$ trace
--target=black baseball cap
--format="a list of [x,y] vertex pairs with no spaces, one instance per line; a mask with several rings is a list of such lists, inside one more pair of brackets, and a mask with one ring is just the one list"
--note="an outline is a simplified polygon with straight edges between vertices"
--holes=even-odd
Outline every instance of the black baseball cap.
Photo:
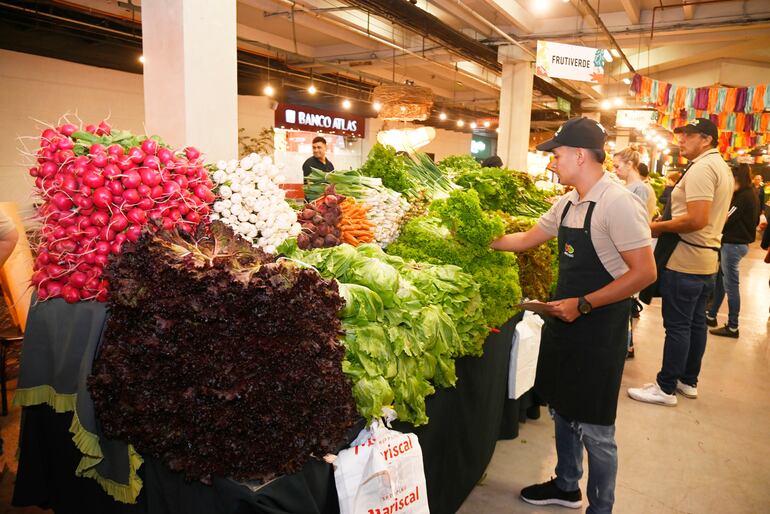
[[712,136],[712,142],[715,146],[718,141],[718,130],[715,124],[708,119],[704,118],[697,118],[684,125],[674,129],[674,133],[686,133],[693,134],[697,133],[705,135]]
[[580,118],[574,118],[562,124],[551,139],[536,146],[536,149],[540,151],[551,151],[560,146],[567,146],[577,148],[582,148],[600,150],[604,149],[607,133],[601,124],[589,118],[582,117]]

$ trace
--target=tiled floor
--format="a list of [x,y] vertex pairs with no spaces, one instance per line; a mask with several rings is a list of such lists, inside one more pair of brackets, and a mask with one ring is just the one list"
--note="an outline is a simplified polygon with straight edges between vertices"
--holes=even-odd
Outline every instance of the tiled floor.
[[[646,307],[635,330],[636,358],[626,363],[618,411],[617,438],[620,459],[614,511],[621,514],[727,513],[734,514],[770,513],[770,357],[768,308],[770,304],[770,265],[762,263],[764,253],[755,244],[741,266],[742,311],[740,321],[740,340],[728,339],[710,335],[698,389],[700,397],[695,401],[679,397],[679,406],[671,408],[638,403],[627,397],[626,388],[653,381],[660,366],[664,333],[659,300]],[[485,481],[474,490],[461,509],[460,514],[575,512],[557,507],[533,507],[518,499],[519,490],[526,485],[547,480],[552,476],[555,463],[553,424],[547,415],[523,425],[518,440],[499,442]],[[726,322],[726,301],[718,318],[721,324]],[[585,474],[581,486],[585,492]]]

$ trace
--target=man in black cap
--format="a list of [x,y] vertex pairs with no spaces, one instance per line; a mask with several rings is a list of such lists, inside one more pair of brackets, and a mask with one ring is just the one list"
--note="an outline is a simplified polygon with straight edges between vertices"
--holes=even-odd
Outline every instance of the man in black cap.
[[698,118],[673,131],[678,135],[681,155],[690,161],[672,192],[662,220],[651,224],[652,234],[660,239],[655,250],[659,273],[658,289],[662,300],[663,323],[666,332],[662,366],[655,382],[627,390],[629,396],[638,401],[668,406],[677,406],[677,392],[686,398],[697,399],[697,384],[707,339],[706,302],[715,285],[722,232],[727,218],[734,186],[732,173],[716,148],[718,141],[718,128],[708,119]]
[[614,437],[617,402],[626,354],[632,295],[656,279],[646,208],[639,198],[603,172],[605,131],[601,124],[586,118],[577,118],[563,124],[552,139],[537,146],[538,150],[554,152],[552,168],[563,184],[575,187],[565,195],[527,232],[503,236],[491,244],[493,249],[517,252],[525,251],[558,236],[559,276],[554,296],[547,304],[548,315],[543,329],[534,390],[549,404],[554,421],[557,456],[556,477],[548,482],[527,487],[521,491],[521,500],[538,505],[555,504],[578,509],[583,504],[578,482],[582,475],[583,447],[587,449],[589,465],[588,490],[589,514],[612,513],[617,466],[617,448]]

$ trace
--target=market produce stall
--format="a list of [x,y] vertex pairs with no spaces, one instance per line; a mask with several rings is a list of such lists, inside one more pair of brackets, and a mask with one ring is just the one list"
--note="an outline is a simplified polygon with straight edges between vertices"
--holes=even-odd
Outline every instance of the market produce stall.
[[361,170],[312,174],[307,187],[311,202],[293,207],[283,199],[280,169],[268,158],[254,155],[206,166],[197,150],[174,151],[158,139],[113,130],[105,123],[80,130],[69,124],[45,131],[32,169],[41,201],[42,231],[32,280],[38,291],[29,317],[16,402],[26,408],[15,502],[66,505],[70,498],[54,482],[46,495],[32,486],[48,473],[37,439],[47,429],[52,440],[62,442],[56,430],[66,420],[77,452],[52,466],[95,481],[114,500],[154,512],[191,512],[161,508],[183,502],[177,495],[200,498],[196,505],[251,504],[275,503],[277,512],[335,511],[336,496],[329,494],[329,465],[320,459],[348,446],[363,426],[392,410],[397,414],[396,429],[416,433],[423,450],[429,500],[433,512],[454,512],[480,478],[502,430],[513,435],[521,410],[506,401],[508,360],[521,290],[541,297],[552,285],[553,252],[547,247],[518,261],[515,255],[491,251],[489,243],[509,230],[525,230],[549,205],[525,174],[454,160],[451,173],[422,155],[403,157],[379,145]]
[[[91,478],[78,478],[75,473],[85,457],[73,442],[72,419],[88,420],[85,383],[78,381],[80,365],[90,365],[99,335],[80,331],[66,352],[56,349],[61,341],[49,339],[47,345],[25,345],[25,362],[38,361],[37,370],[48,370],[48,375],[37,373],[35,382],[25,381],[23,386],[55,382],[61,391],[70,391],[76,398],[77,409],[60,408],[58,413],[46,402],[25,407],[20,442],[19,464],[13,504],[46,506],[63,513],[91,514],[148,512],[153,514],[231,512],[329,512],[338,512],[331,465],[319,460],[308,460],[299,472],[281,477],[258,489],[254,485],[214,476],[210,485],[186,480],[183,473],[171,471],[161,460],[144,456],[136,477],[142,487],[134,505],[116,501]],[[533,402],[528,394],[516,401],[507,399],[508,357],[517,316],[486,339],[484,356],[463,358],[457,361],[457,387],[440,389],[426,400],[426,413],[432,422],[420,427],[398,422],[393,425],[395,429],[417,433],[422,447],[431,512],[453,513],[480,479],[493,453],[496,440],[517,437],[519,422]],[[35,324],[47,330],[63,319],[74,319],[82,327],[103,326],[105,310],[83,302],[71,306],[59,301],[39,303],[31,312]],[[98,465],[94,469],[118,481],[125,478],[109,474],[111,470],[127,469],[128,452],[126,444],[98,438],[110,466]],[[70,367],[54,372],[53,361],[61,362],[57,355],[67,353]],[[361,422],[350,431],[350,440],[362,426]],[[86,424],[90,429],[101,436],[97,425]],[[36,337],[27,341],[44,342]]]

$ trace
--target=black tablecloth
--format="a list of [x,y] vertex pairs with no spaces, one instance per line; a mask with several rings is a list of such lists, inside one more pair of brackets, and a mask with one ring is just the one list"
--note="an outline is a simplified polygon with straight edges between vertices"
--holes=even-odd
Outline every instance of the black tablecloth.
[[[13,501],[16,506],[37,505],[52,508],[58,513],[86,514],[131,513],[169,514],[260,513],[338,513],[338,506],[331,465],[319,461],[309,462],[300,473],[280,478],[256,490],[224,478],[216,478],[211,486],[183,481],[180,474],[172,472],[157,460],[147,457],[139,471],[144,487],[135,506],[114,502],[93,480],[75,477],[74,472],[80,457],[69,432],[72,413],[56,413],[46,405],[24,408],[20,445],[20,461]],[[527,410],[532,418],[538,416],[539,410],[528,393],[516,401],[507,399],[508,366],[512,335],[521,316],[517,316],[488,338],[482,358],[464,358],[457,361],[457,387],[450,389],[441,389],[427,400],[428,425],[416,428],[402,423],[394,423],[394,429],[417,433],[422,447],[430,507],[433,514],[455,513],[481,477],[492,456],[497,440],[515,438],[518,434],[518,422],[524,420]]]

